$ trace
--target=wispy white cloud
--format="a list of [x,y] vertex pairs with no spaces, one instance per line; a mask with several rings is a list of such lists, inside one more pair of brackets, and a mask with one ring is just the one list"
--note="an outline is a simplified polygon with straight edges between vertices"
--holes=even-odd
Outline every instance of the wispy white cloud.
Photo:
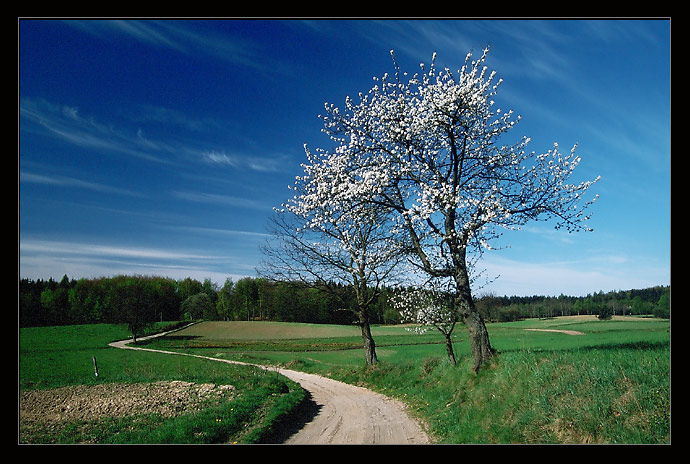
[[[163,146],[154,144],[145,138],[139,130],[129,133],[125,130],[97,121],[92,117],[84,117],[79,113],[78,108],[50,103],[42,100],[22,99],[20,103],[20,116],[27,122],[34,123],[46,130],[48,134],[80,147],[91,149],[96,153],[108,152],[113,153],[119,153],[161,163],[169,163],[169,158],[161,151]],[[25,131],[37,130],[32,126],[20,122],[20,130]]]
[[[175,39],[174,35],[169,34],[157,27],[158,22],[154,21],[132,20],[104,20],[102,21],[89,21],[90,25],[89,30],[92,31],[97,27],[103,25],[107,28],[124,34],[134,38],[137,40],[148,43],[153,45],[162,46],[184,52],[189,52],[188,48],[180,41]],[[72,21],[73,24],[78,21]]]
[[533,225],[529,225],[521,227],[521,231],[523,231],[532,234],[544,239],[565,244],[573,244],[574,241],[571,235],[559,230],[556,230],[552,227],[540,227]]
[[[433,52],[438,52],[437,65],[446,66],[454,70],[462,67],[467,52],[472,52],[475,57],[481,54],[484,47],[493,48],[489,58],[492,67],[499,69],[503,73],[526,75],[541,79],[547,78],[565,81],[571,80],[568,71],[571,65],[565,55],[559,51],[559,47],[571,38],[559,30],[558,22],[531,20],[494,20],[488,19],[452,20],[381,20],[375,22],[377,27],[363,27],[371,24],[359,23],[359,34],[375,43],[385,42],[395,49],[397,55],[405,54],[413,58],[428,62]],[[508,54],[504,48],[495,45],[508,40],[512,45]]]
[[130,190],[114,187],[109,185],[82,180],[73,177],[53,175],[49,176],[30,172],[20,171],[20,183],[30,183],[57,186],[57,187],[74,188],[84,189],[94,191],[105,193],[111,193],[130,196],[140,196],[139,194]]
[[247,155],[241,155],[229,154],[223,151],[210,150],[202,152],[202,159],[206,162],[213,165],[227,166],[235,168],[245,168],[253,171],[269,173],[272,172],[279,172],[286,164],[287,157],[280,155],[271,155],[264,157],[259,157]]
[[99,38],[107,38],[113,35],[124,35],[149,44],[157,46],[163,46],[181,51],[185,51],[184,47],[173,39],[157,29],[154,22],[135,20],[64,20],[65,24]]
[[203,192],[176,191],[171,193],[172,195],[181,199],[194,202],[221,205],[232,206],[251,209],[257,209],[270,210],[271,207],[259,201],[250,199],[227,195],[215,194]]
[[188,20],[138,20],[125,19],[121,20],[71,20],[64,22],[75,28],[101,39],[109,38],[113,36],[124,36],[153,47],[164,48],[188,55],[210,56],[236,65],[279,72],[282,67],[270,68],[258,44],[253,41],[232,35],[226,30],[222,34],[208,27],[197,27],[198,21]]
[[272,236],[270,234],[259,232],[239,230],[219,228],[203,227],[181,226],[173,226],[169,228],[179,231],[182,231],[212,235],[227,236],[240,236],[261,239]]
[[19,248],[20,256],[20,274],[23,278],[38,279],[59,278],[63,275],[74,278],[94,278],[121,275],[149,275],[169,277],[175,279],[193,278],[201,281],[208,278],[221,285],[228,277],[236,280],[253,274],[249,268],[245,274],[239,269],[233,273],[224,272],[218,268],[220,263],[234,260],[229,257],[221,257],[210,254],[202,254],[191,251],[171,251],[166,249],[122,246],[60,241],[21,239]]
[[209,151],[205,151],[202,153],[202,157],[207,163],[215,165],[224,165],[233,167],[237,167],[241,164],[238,157],[229,155],[223,152],[218,152],[214,150]]
[[57,255],[76,255],[106,257],[118,257],[171,260],[204,259],[215,259],[216,257],[208,255],[151,248],[128,247],[105,245],[91,244],[76,242],[53,241],[43,240],[20,240],[20,252],[29,253],[49,253]]
[[[183,165],[198,162],[244,170],[268,173],[280,171],[288,158],[280,154],[267,154],[263,156],[244,154],[230,154],[222,149],[203,149],[188,141],[175,141],[169,135],[165,141],[160,137],[150,136],[142,127],[120,128],[109,122],[102,122],[91,116],[83,116],[77,107],[56,104],[41,100],[22,99],[20,103],[20,115],[26,124],[21,124],[20,130],[28,132],[43,129],[45,134],[55,137],[75,146],[91,150],[96,154],[109,153],[123,154],[158,163]],[[140,118],[140,120],[154,121],[177,127],[176,134],[193,127],[197,129],[209,125],[209,120],[195,120],[173,110],[158,107],[154,115]],[[205,145],[211,145],[215,142],[204,141]],[[214,127],[221,127],[217,122]]]
[[234,125],[231,121],[214,119],[214,118],[202,116],[196,117],[173,108],[140,102],[130,109],[123,109],[126,113],[127,118],[137,123],[154,124],[181,129],[197,133],[201,132],[222,131],[226,131]]

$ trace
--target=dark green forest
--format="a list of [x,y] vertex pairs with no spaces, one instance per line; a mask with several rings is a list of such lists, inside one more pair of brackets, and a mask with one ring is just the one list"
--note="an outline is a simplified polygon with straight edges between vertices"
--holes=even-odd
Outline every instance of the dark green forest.
[[[346,286],[337,285],[313,287],[300,282],[277,282],[262,278],[244,278],[235,282],[228,278],[222,288],[207,279],[202,282],[190,278],[175,280],[169,278],[142,276],[122,276],[75,280],[64,276],[60,281],[20,279],[18,291],[18,318],[20,327],[105,323],[123,323],[141,325],[159,321],[204,320],[258,320],[336,324],[353,324],[357,319],[352,309],[356,308],[354,292]],[[657,317],[670,317],[670,286],[658,286],[650,288],[593,293],[585,297],[559,296],[537,296],[525,297],[484,294],[476,297],[475,302],[485,320],[493,322],[572,315],[653,315]],[[399,314],[387,303],[399,288],[388,287],[381,289],[379,298],[371,309],[371,321],[375,324],[391,324],[399,322]]]

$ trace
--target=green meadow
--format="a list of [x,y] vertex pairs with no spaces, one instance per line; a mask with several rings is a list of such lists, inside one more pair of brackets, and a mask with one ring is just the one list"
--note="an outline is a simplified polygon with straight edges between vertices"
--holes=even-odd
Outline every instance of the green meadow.
[[[146,383],[170,380],[178,380],[219,385],[233,385],[239,394],[227,401],[207,407],[193,413],[171,418],[146,413],[117,419],[98,419],[61,424],[41,424],[31,427],[19,427],[19,443],[158,443],[185,443],[198,444],[221,443],[253,443],[270,442],[284,420],[305,399],[305,392],[299,385],[273,372],[250,366],[232,365],[197,358],[114,348],[107,346],[109,342],[130,338],[126,328],[116,325],[99,324],[95,325],[25,328],[19,332],[19,390],[44,389],[78,385],[92,385],[114,383]],[[95,356],[99,373],[96,377],[93,361]]]
[[[618,316],[602,322],[593,316],[573,316],[487,324],[493,347],[499,352],[492,363],[476,374],[472,371],[465,326],[458,325],[453,336],[458,365],[453,367],[447,359],[441,335],[432,331],[419,336],[404,326],[376,326],[372,330],[377,346],[378,364],[372,367],[365,365],[358,327],[270,322],[203,322],[160,338],[141,343],[151,348],[285,367],[323,375],[370,388],[405,402],[413,415],[422,420],[435,443],[533,443],[665,444],[671,442],[670,320]],[[122,328],[106,325],[20,329],[20,389],[56,387],[62,385],[103,382],[141,382],[165,379],[224,382],[242,386],[250,409],[258,403],[267,418],[264,424],[255,424],[251,414],[238,419],[234,429],[257,431],[253,433],[209,430],[200,435],[216,437],[215,442],[237,442],[253,443],[270,440],[270,435],[301,401],[300,390],[284,378],[256,369],[194,358],[110,348],[108,342],[129,336]],[[172,420],[153,420],[147,431],[130,435],[116,433],[106,428],[100,441],[117,442],[184,442],[193,426],[180,423],[203,424],[219,413],[211,411],[201,418],[175,418],[176,425],[164,425]],[[98,356],[100,375],[95,379],[91,357]],[[57,441],[81,440],[64,434]],[[183,430],[175,437],[169,430]],[[557,330],[578,332],[574,336]]]

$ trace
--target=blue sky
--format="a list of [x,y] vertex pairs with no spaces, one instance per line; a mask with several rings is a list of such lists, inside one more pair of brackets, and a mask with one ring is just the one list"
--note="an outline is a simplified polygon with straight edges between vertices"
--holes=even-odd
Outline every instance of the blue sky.
[[531,150],[544,153],[557,141],[564,152],[578,142],[578,181],[602,177],[591,193],[601,195],[593,207],[592,233],[567,234],[541,222],[502,236],[503,249],[486,253],[479,266],[493,283],[474,290],[502,295],[584,295],[595,292],[670,284],[670,20],[217,20],[79,20],[75,21],[22,19],[18,23],[18,102],[19,278],[85,278],[129,274],[206,279],[222,284],[227,279],[255,276],[273,207],[284,202],[305,158],[303,146],[331,148],[318,117],[326,102],[341,106],[347,96],[370,90],[374,77],[393,70],[389,51],[393,49],[402,68],[413,73],[437,51],[437,64],[459,69],[468,51],[492,47],[487,64],[504,81],[495,102],[504,110],[512,109],[523,118],[512,132],[515,142],[524,135],[532,137]]

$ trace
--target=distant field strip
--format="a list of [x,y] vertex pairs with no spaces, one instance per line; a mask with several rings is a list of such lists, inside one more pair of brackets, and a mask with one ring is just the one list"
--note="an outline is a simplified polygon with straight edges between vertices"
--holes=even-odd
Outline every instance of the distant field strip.
[[569,335],[585,335],[585,333],[579,331],[569,330],[546,329],[544,329],[526,328],[528,329],[524,329],[530,331],[547,332],[552,332],[563,333]]
[[300,323],[286,323],[262,321],[232,321],[218,322],[208,321],[201,324],[197,324],[177,332],[175,335],[181,336],[202,337],[213,340],[267,340],[348,337],[361,335],[360,329],[355,326],[329,325]]

